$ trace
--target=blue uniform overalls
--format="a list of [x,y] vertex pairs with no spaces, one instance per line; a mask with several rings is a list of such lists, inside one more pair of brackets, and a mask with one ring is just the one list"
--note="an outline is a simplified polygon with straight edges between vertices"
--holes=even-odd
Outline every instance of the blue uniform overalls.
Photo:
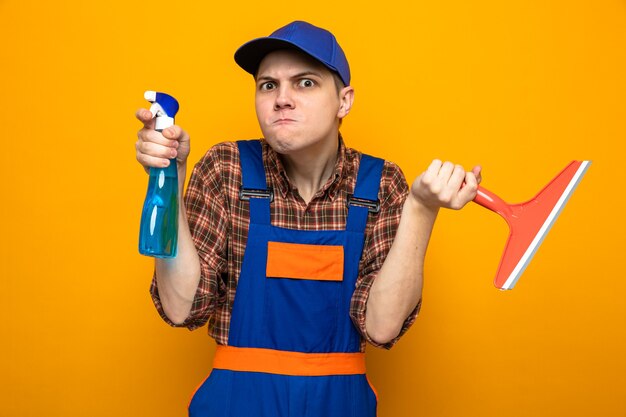
[[383,161],[366,155],[362,156],[354,193],[350,200],[345,230],[304,231],[275,227],[270,224],[271,191],[267,187],[260,141],[240,141],[239,146],[243,183],[241,197],[250,201],[250,222],[246,248],[234,302],[227,346],[218,346],[212,372],[196,392],[189,406],[189,417],[376,417],[376,396],[366,377],[364,353],[360,353],[360,336],[350,318],[350,302],[355,288],[368,214],[376,206]]

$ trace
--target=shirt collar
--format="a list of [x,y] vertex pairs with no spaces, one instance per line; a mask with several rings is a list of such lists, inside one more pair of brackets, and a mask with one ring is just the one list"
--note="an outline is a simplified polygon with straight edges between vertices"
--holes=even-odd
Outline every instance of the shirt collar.
[[[275,192],[278,191],[284,199],[290,190],[296,188],[289,179],[282,163],[277,153],[263,139],[263,156],[265,165],[269,170],[275,186]],[[327,192],[330,199],[333,200],[339,191],[339,185],[345,169],[346,148],[341,134],[339,132],[339,142],[337,158],[333,172],[322,188],[317,192],[313,198],[317,198]]]

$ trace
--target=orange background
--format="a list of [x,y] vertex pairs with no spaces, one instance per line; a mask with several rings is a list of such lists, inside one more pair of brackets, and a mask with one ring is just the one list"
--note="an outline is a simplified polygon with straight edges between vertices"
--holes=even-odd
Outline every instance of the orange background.
[[412,329],[391,352],[369,349],[368,369],[381,397],[379,416],[626,416],[626,323],[624,257],[624,156],[626,125],[626,4],[622,1],[538,0],[363,3],[357,0],[305,2],[108,2],[1,0],[0,5],[0,95],[2,202],[1,206],[0,376],[0,416],[183,416],[191,392],[209,371],[214,345],[203,329],[192,333],[167,327],[156,314],[148,294],[153,261],[137,252],[139,219],[148,179],[133,157],[138,124],[133,112],[144,105],[143,90],[156,89],[172,94],[182,103],[177,122],[192,134],[192,161],[197,161],[209,146],[220,141],[258,137],[251,77],[236,66],[231,55],[240,44],[298,18],[332,29],[347,52],[352,68],[357,102],[341,129],[349,145],[397,162],[411,180],[436,157],[485,167],[483,185],[513,203],[530,198],[572,159],[591,159],[594,163],[513,292],[498,292],[491,284],[508,233],[506,224],[496,215],[474,204],[459,212],[442,211],[429,248],[422,314]]

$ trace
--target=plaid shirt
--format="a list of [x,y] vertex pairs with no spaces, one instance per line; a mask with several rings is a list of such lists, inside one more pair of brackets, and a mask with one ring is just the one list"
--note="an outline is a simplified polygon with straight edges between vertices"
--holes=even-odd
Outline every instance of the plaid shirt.
[[[232,309],[247,239],[249,220],[249,204],[240,200],[238,194],[241,181],[241,172],[238,148],[234,141],[213,146],[194,167],[185,196],[189,227],[201,262],[201,277],[189,316],[182,324],[175,325],[165,315],[159,298],[155,275],[150,289],[153,301],[161,317],[172,326],[195,329],[208,322],[209,334],[219,344],[227,345]],[[339,154],[333,174],[307,205],[290,181],[276,152],[263,140],[263,158],[268,186],[274,189],[271,217],[272,225],[285,228],[305,230],[344,230],[347,216],[346,197],[354,188],[361,155],[358,151],[346,147],[340,137]],[[392,244],[409,187],[398,165],[385,161],[379,193],[381,208],[379,213],[369,215],[362,258],[359,267],[359,275],[351,302],[350,317],[362,336],[361,351],[365,351],[366,340],[377,347],[391,348],[413,323],[420,308],[420,303],[406,320],[400,333],[395,339],[385,344],[377,344],[367,334],[365,326],[365,313],[369,290],[381,267]]]

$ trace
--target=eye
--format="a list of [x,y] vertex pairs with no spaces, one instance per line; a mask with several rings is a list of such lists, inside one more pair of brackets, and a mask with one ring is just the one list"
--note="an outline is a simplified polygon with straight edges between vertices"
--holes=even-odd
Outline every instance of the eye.
[[315,83],[313,80],[309,79],[301,79],[298,84],[300,87],[304,87],[309,88],[307,87],[312,87],[316,84]]
[[275,82],[268,81],[261,84],[259,88],[262,90],[267,91],[272,90],[277,86],[273,83]]

